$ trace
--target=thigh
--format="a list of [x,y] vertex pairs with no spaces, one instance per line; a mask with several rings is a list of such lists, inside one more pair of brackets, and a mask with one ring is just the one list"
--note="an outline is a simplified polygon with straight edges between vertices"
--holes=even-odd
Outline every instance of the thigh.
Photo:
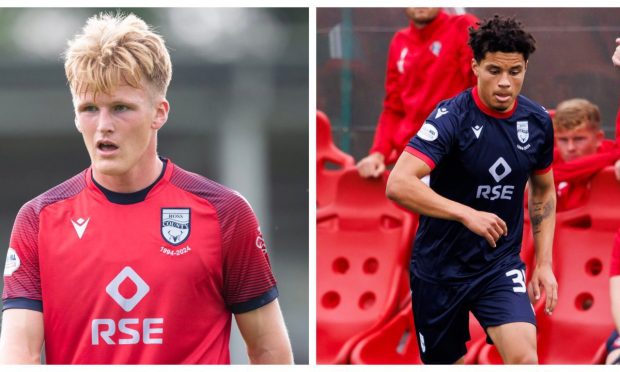
[[411,275],[412,303],[416,333],[421,359],[426,364],[452,364],[460,360],[465,354],[467,350],[465,344],[470,339],[468,326],[469,320],[468,314],[469,310],[466,305],[464,299],[467,289],[459,285],[443,285],[424,281]]
[[472,308],[472,312],[476,317],[485,330],[489,328],[511,323],[523,322],[532,324],[535,330],[536,320],[533,307],[528,296],[525,284],[525,277],[524,273],[525,265],[516,263],[513,268],[503,270],[484,278],[484,282],[480,282]]
[[503,360],[507,363],[536,363],[536,321],[533,307],[529,300],[525,285],[524,265],[520,263],[508,269],[500,271],[486,278],[484,283],[480,284],[480,290],[474,303],[472,311],[487,333],[487,342],[495,344]]
[[495,345],[505,364],[537,364],[536,347],[536,328],[533,324],[525,322],[513,322],[487,328],[487,333]]

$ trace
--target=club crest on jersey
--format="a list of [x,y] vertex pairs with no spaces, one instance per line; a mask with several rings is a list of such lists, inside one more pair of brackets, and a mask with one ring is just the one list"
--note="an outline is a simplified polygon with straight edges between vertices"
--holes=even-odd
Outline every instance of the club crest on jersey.
[[161,234],[165,241],[175,246],[179,245],[185,241],[189,236],[191,228],[191,212],[190,208],[161,208]]
[[434,41],[429,47],[429,49],[436,57],[439,56],[442,46],[441,42],[439,41]]
[[528,123],[528,121],[517,121],[517,134],[518,138],[521,143],[525,144],[529,138]]

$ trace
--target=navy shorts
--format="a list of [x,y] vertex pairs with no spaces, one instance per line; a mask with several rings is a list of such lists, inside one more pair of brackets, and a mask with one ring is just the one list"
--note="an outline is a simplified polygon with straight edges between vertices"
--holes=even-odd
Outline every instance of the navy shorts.
[[608,353],[609,353],[615,350],[620,349],[620,336],[617,331],[618,330],[614,330],[608,339],[606,343],[606,348]]
[[[536,325],[534,310],[527,294],[524,271],[525,266],[522,262],[510,268],[490,273],[470,282],[451,284],[428,282],[411,274],[410,279],[414,320],[421,359],[426,364],[452,364],[466,354],[466,342],[470,340],[469,329],[469,312],[471,311],[485,330],[489,327],[516,322],[527,322]],[[489,336],[486,342],[491,343]]]

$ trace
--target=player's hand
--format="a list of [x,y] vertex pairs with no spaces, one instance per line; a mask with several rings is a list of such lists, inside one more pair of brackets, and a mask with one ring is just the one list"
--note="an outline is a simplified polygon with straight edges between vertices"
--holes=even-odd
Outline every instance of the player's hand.
[[534,303],[539,300],[542,292],[544,292],[546,297],[545,312],[549,315],[551,315],[557,304],[558,296],[558,285],[550,264],[548,265],[536,266],[532,275],[532,277],[528,286],[528,294],[532,303]]
[[462,223],[471,231],[480,236],[486,239],[491,247],[495,248],[497,240],[502,236],[507,236],[508,232],[506,223],[499,217],[495,214],[472,209],[466,213]]
[[615,50],[615,52],[612,57],[612,61],[615,66],[620,67],[620,38],[615,39],[617,46]]
[[377,152],[375,152],[360,160],[356,165],[356,166],[361,177],[366,178],[376,178],[382,175],[386,168],[384,161],[384,155]]

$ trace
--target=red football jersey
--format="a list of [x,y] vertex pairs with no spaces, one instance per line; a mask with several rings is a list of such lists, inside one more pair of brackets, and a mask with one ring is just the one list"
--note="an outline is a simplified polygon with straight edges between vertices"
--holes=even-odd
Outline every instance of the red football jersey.
[[257,221],[247,201],[238,193],[200,176],[186,171],[165,160],[165,166],[159,179],[147,189],[131,194],[120,194],[104,189],[93,181],[90,168],[34,199],[22,207],[15,221],[5,270],[3,295],[4,309],[23,308],[43,311],[46,359],[49,364],[101,364],[120,363],[177,364],[230,363],[229,346],[231,314],[254,310],[274,300],[278,293]]

